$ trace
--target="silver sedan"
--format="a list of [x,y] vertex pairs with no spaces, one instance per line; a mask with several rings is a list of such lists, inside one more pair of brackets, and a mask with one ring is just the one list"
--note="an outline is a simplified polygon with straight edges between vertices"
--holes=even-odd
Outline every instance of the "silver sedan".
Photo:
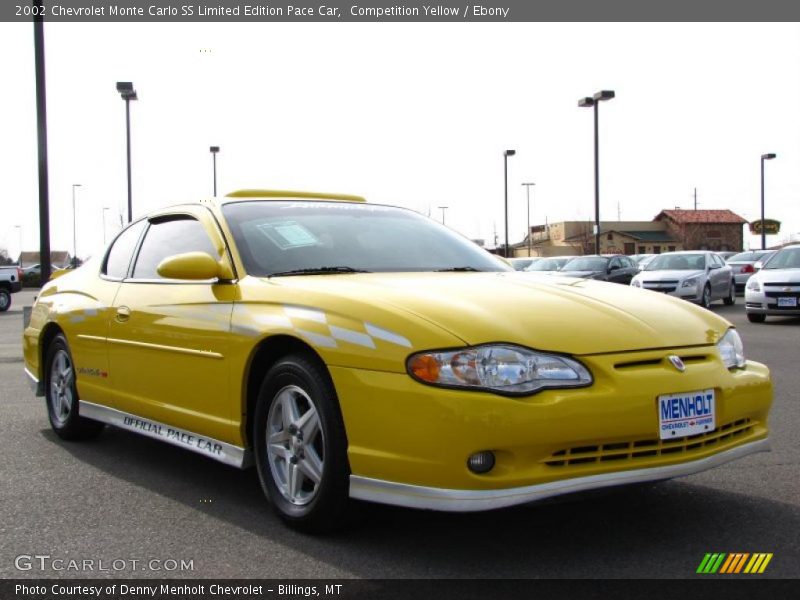
[[656,257],[639,273],[631,281],[631,286],[673,295],[709,308],[714,300],[722,299],[727,306],[735,303],[735,285],[732,270],[717,253],[706,251],[681,251],[661,254]]
[[764,266],[760,271],[748,280],[745,292],[745,308],[748,319],[752,322],[763,322],[767,315],[786,316],[795,316],[800,315],[800,245],[792,245],[784,248],[777,252]]

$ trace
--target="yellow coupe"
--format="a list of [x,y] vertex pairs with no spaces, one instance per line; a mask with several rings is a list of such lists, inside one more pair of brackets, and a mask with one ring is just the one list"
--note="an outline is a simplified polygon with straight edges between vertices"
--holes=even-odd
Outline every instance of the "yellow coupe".
[[340,523],[350,498],[447,512],[494,509],[576,491],[687,475],[769,448],[767,418],[773,392],[768,367],[745,359],[740,337],[729,322],[702,308],[649,291],[582,279],[530,279],[445,227],[410,210],[367,203],[355,196],[247,190],[220,199],[165,208],[130,224],[109,246],[104,256],[48,283],[39,295],[24,333],[25,370],[39,396],[44,395],[53,430],[68,441],[94,436],[108,423],[243,468],[254,462],[266,496],[283,520],[305,530],[321,530]]

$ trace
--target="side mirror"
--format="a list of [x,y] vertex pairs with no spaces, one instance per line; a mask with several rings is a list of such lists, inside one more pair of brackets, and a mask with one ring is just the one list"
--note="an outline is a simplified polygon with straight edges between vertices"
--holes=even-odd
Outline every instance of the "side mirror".
[[204,252],[190,252],[167,257],[158,264],[157,271],[160,276],[170,279],[195,280],[205,280],[218,278],[221,270],[219,263],[208,254]]
[[621,268],[620,267],[619,265],[610,265],[608,269],[608,273],[610,273]]

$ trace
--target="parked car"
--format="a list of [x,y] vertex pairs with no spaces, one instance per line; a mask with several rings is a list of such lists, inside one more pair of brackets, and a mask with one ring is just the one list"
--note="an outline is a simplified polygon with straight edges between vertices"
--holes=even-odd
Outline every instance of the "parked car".
[[764,322],[768,315],[785,316],[795,316],[800,315],[800,245],[792,245],[783,248],[770,257],[760,270],[747,281],[745,292],[745,308],[749,321],[759,323]]
[[736,297],[733,271],[718,254],[708,251],[677,251],[658,255],[631,282],[632,286],[654,291],[666,293],[701,305],[708,309],[714,300],[722,299],[726,305],[734,305]]
[[263,490],[282,520],[312,532],[341,524],[350,498],[447,512],[485,510],[525,503],[558,494],[692,474],[768,448],[768,415],[773,391],[767,366],[747,360],[737,331],[726,319],[686,303],[655,295],[643,304],[640,291],[589,280],[523,277],[448,228],[411,210],[371,204],[352,196],[246,190],[218,199],[161,209],[128,225],[101,257],[44,284],[23,335],[24,367],[37,394],[43,396],[51,425],[58,437],[75,441],[99,435],[105,423],[159,440],[242,469],[253,463]]
[[539,257],[526,257],[522,258],[512,258],[506,259],[516,271],[522,271],[524,270],[539,259]]
[[725,261],[727,262],[730,258],[734,256],[739,253],[734,251],[721,251],[717,252],[718,257],[719,256]]
[[23,274],[23,271],[16,265],[4,266],[0,268],[0,312],[5,312],[10,308],[12,300],[12,294],[20,291]]
[[638,271],[636,264],[626,255],[585,255],[587,256],[576,257],[567,262],[556,274],[564,276],[595,279],[628,285],[633,277]]
[[523,270],[526,272],[549,273],[558,271],[569,261],[577,257],[571,256],[565,256],[561,257],[543,257],[536,261]]
[[636,263],[639,270],[643,270],[649,262],[659,255],[655,254],[638,254],[636,255],[631,255],[630,258]]
[[[23,274],[27,276],[32,275],[41,275],[41,264],[35,264],[27,267],[23,268]],[[52,267],[55,268],[57,267]]]
[[777,251],[765,250],[759,251],[749,251],[736,254],[730,257],[726,262],[733,270],[736,288],[736,291],[743,293],[747,280],[756,272],[755,263],[761,261],[762,263]]

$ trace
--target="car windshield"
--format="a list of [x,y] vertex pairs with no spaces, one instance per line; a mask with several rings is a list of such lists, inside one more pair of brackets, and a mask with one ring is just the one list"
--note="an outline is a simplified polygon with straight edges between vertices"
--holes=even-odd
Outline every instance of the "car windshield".
[[560,270],[565,271],[605,271],[608,258],[598,257],[580,257],[571,260],[564,265]]
[[706,259],[704,254],[664,254],[656,257],[645,267],[645,271],[673,270],[701,270],[705,269],[705,263]]
[[768,252],[754,252],[751,251],[739,253],[727,259],[727,262],[754,262],[762,259]]
[[533,263],[524,270],[531,272],[534,271],[554,271],[558,270],[566,263],[568,259],[543,258]]
[[800,269],[800,248],[791,248],[782,250],[773,255],[763,268],[767,270],[774,269]]
[[248,274],[261,277],[282,274],[316,274],[351,272],[464,271],[508,271],[512,269],[472,242],[440,224],[409,210],[379,205],[344,202],[314,201],[247,201],[225,204],[222,210],[232,232],[241,257]]

